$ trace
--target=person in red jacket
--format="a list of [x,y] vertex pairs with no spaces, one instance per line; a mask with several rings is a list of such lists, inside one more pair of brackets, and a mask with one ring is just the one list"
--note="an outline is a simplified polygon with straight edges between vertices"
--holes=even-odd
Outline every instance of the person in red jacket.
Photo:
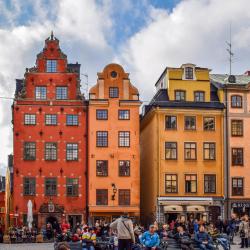
[[64,218],[63,221],[61,225],[61,229],[63,232],[66,228],[66,230],[70,230],[70,225]]

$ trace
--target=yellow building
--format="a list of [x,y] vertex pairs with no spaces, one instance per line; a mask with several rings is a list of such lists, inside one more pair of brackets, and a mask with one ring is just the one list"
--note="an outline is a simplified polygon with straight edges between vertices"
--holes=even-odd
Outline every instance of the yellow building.
[[166,68],[156,83],[157,92],[150,103],[144,107],[141,123],[141,215],[145,222],[155,221],[166,222],[172,221],[179,217],[216,220],[218,216],[223,215],[224,198],[223,193],[223,131],[224,105],[220,103],[217,88],[209,82],[209,69],[197,67],[192,64],[185,64],[178,68]]

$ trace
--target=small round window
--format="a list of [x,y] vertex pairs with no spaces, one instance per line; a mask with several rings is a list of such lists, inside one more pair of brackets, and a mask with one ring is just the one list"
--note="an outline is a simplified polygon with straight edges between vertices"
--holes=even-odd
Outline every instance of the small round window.
[[117,72],[116,71],[112,71],[111,74],[110,74],[112,78],[116,78],[117,76]]

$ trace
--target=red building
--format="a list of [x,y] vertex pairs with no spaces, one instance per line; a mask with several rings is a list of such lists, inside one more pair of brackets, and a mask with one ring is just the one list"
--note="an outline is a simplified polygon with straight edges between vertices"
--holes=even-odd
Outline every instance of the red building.
[[86,205],[86,104],[80,90],[80,64],[68,64],[66,55],[61,51],[58,40],[52,35],[45,42],[45,46],[42,52],[38,54],[35,67],[27,69],[23,79],[17,79],[15,98],[13,106],[14,167],[13,212],[17,224],[25,224],[27,216],[27,204],[30,199],[33,205],[34,222],[39,228],[47,222],[60,222],[65,217],[72,225],[85,219]]

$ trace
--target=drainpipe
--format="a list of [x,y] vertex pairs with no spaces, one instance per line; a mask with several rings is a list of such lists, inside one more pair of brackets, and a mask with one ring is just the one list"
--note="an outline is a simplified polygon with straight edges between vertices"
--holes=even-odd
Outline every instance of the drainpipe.
[[225,216],[228,220],[229,216],[229,185],[230,181],[229,180],[230,176],[229,163],[229,158],[228,160],[229,155],[229,151],[228,149],[229,145],[228,140],[229,140],[228,135],[229,135],[228,130],[228,99],[227,86],[225,89],[225,101],[226,99],[225,105],[226,109],[225,118],[225,139],[224,137],[225,145],[225,172],[226,184],[225,201],[226,205]]
[[85,119],[86,125],[86,162],[86,170],[85,174],[86,186],[86,222],[89,224],[89,191],[89,163],[88,154],[89,150],[88,148],[89,142],[88,144],[89,132],[89,128],[88,124],[89,118],[89,102],[87,101],[85,101],[86,113],[86,121]]

